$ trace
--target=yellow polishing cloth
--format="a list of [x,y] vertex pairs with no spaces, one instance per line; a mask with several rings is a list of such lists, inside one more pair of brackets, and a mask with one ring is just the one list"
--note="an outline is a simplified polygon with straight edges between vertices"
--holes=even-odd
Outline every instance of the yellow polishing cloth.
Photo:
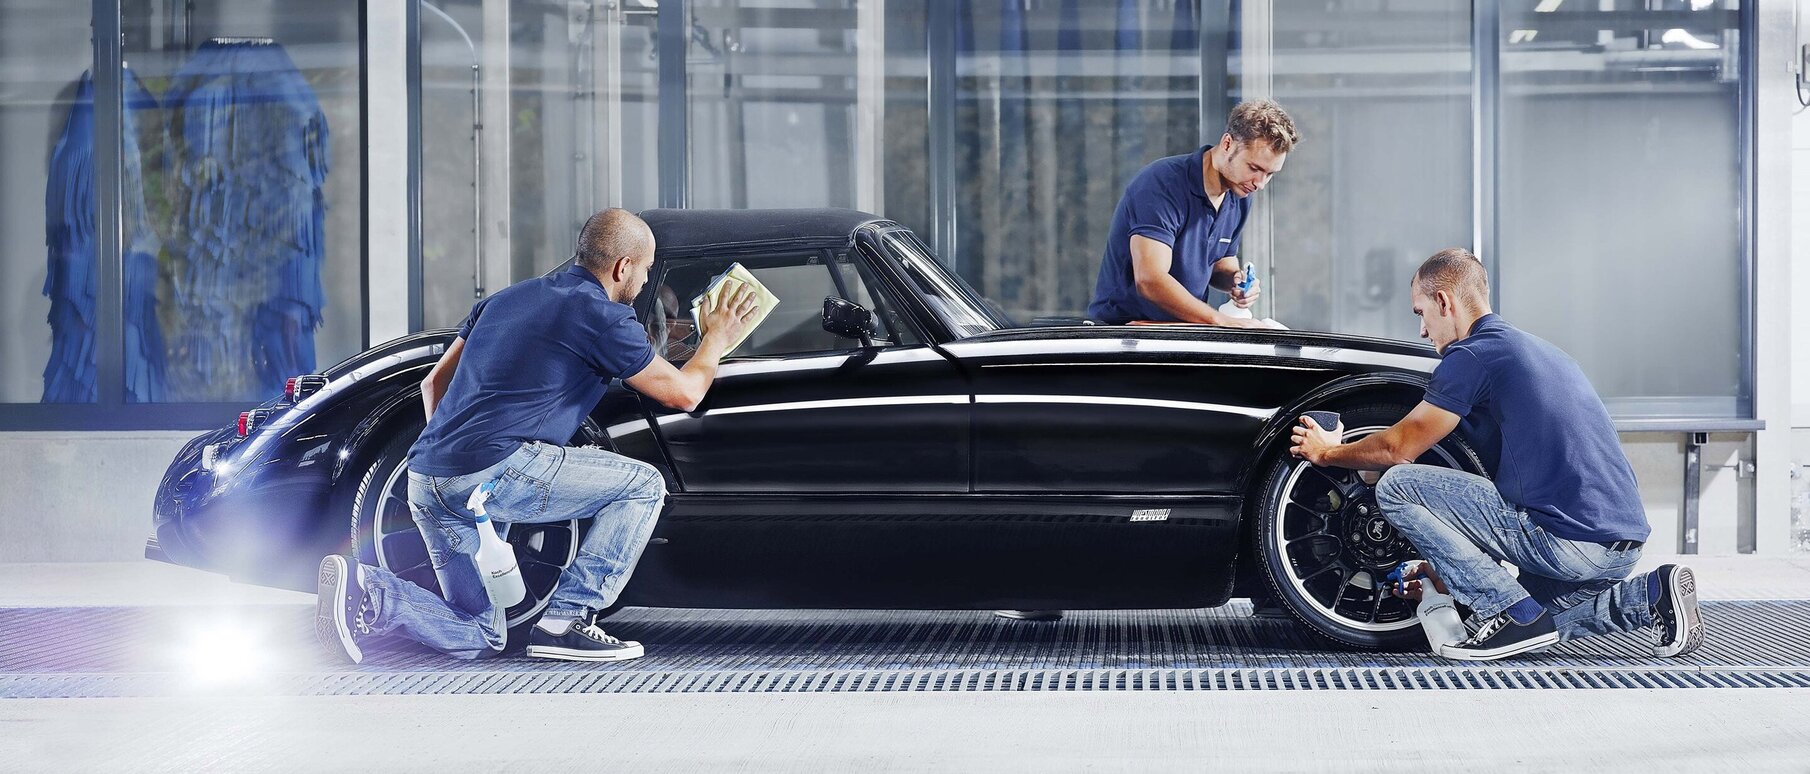
[[734,352],[769,315],[779,303],[779,299],[771,292],[741,264],[737,262],[733,264],[722,274],[712,281],[711,285],[692,302],[691,311],[698,330],[707,334],[703,321],[703,309],[706,298],[713,305],[732,294],[739,287],[746,287],[752,290],[756,303],[755,313],[747,325],[725,351],[725,357]]

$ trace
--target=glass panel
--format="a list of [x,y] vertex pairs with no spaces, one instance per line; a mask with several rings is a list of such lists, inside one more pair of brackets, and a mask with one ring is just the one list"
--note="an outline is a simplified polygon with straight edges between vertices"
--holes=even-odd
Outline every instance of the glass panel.
[[1500,304],[1505,317],[1572,354],[1617,416],[1737,416],[1745,411],[1741,359],[1741,169],[1738,127],[1739,12],[1734,1],[1662,0],[1568,3],[1513,0],[1503,3],[1500,193]]
[[[454,327],[461,323],[476,300],[478,249],[479,184],[476,173],[479,114],[475,96],[475,63],[480,62],[484,33],[480,3],[475,1],[422,3],[419,7],[421,74],[421,176],[422,303],[424,328]],[[506,256],[494,255],[492,261],[506,261]]]
[[1015,318],[1082,313],[1091,298],[1114,208],[1130,177],[1157,158],[1190,152],[1200,147],[1198,9],[1195,0],[1121,0],[1109,3],[1066,0],[1030,11],[1022,0],[969,0],[961,3],[957,22],[956,255],[940,257],[958,267],[961,275]]
[[[127,236],[127,267],[144,254],[156,256],[155,314],[164,342],[165,391],[158,399],[177,402],[260,400],[280,393],[287,377],[316,370],[363,348],[361,182],[359,1],[325,0],[304,5],[264,0],[129,3],[122,23],[125,59],[146,90],[139,98],[128,88],[126,100],[155,100],[156,106],[138,111],[146,127],[161,129],[161,148],[141,153],[145,186],[142,216],[129,196],[125,203],[127,224],[143,217],[156,227],[156,238]],[[129,267],[126,284],[128,341],[138,318],[134,304],[151,305],[153,292],[134,285]],[[139,379],[129,358],[126,371],[129,388]]]
[[[1419,329],[1408,299],[1408,279],[1426,257],[1447,246],[1470,246],[1472,238],[1472,106],[1469,4],[1430,0],[1378,4],[1367,0],[1334,0],[1328,3],[1274,3],[1274,97],[1290,113],[1303,137],[1267,190],[1246,227],[1245,258],[1258,264],[1271,311],[1257,310],[1293,327],[1415,340]],[[1262,240],[1250,238],[1261,229],[1271,235],[1267,254]]]
[[[655,54],[655,14],[649,5],[606,1],[553,3],[513,0],[508,3],[509,67],[507,93],[482,93],[483,107],[474,103],[473,62],[481,64],[485,41],[495,30],[485,28],[484,0],[449,0],[422,5],[422,103],[423,321],[426,328],[457,326],[475,302],[477,250],[474,212],[481,209],[487,221],[507,220],[507,246],[486,243],[484,290],[492,293],[513,282],[541,275],[570,257],[583,222],[598,210],[614,206],[636,211],[658,205],[657,58]],[[479,113],[499,108],[509,120],[482,130],[508,132],[509,158],[485,156],[478,141]],[[510,191],[483,191],[478,173],[481,166],[509,164]]]
[[[691,207],[709,208],[850,207],[888,214],[896,201],[901,217],[928,220],[923,170],[928,138],[922,112],[926,83],[924,1],[828,3],[811,0],[695,0],[686,5],[691,12],[687,66]],[[896,110],[914,101],[919,110],[909,120],[895,120]],[[862,50],[864,38],[874,40],[872,52]],[[864,110],[876,120],[861,121]],[[907,178],[893,182],[895,172]]]
[[[765,357],[856,349],[859,343],[829,333],[822,328],[823,300],[838,296],[874,310],[874,299],[862,272],[844,269],[834,276],[821,253],[814,253],[739,260],[780,302],[733,355],[737,357]],[[690,313],[691,304],[735,259],[707,260],[677,262],[666,270],[655,293],[655,311],[647,323],[650,340],[667,359],[680,362],[696,351],[697,339]],[[897,336],[887,314],[876,314],[876,342],[906,345],[915,341]],[[851,262],[846,253],[835,258],[840,265]]]
[[[0,263],[0,322],[8,334],[0,337],[0,402],[94,402],[97,398],[95,343],[98,232],[96,188],[92,164],[93,142],[89,5],[59,0],[0,0],[0,181],[0,255],[7,256]],[[154,347],[139,360],[154,360],[162,354]],[[143,284],[143,265],[135,268],[134,279]]]

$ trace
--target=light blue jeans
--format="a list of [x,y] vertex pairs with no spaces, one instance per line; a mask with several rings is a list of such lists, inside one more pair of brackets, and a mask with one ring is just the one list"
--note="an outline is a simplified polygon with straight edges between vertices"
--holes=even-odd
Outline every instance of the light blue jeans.
[[[1376,486],[1376,501],[1390,523],[1405,535],[1434,567],[1457,600],[1471,608],[1478,621],[1493,617],[1529,595],[1551,615],[1562,639],[1637,630],[1653,626],[1646,574],[1627,577],[1641,555],[1641,548],[1615,550],[1601,543],[1569,540],[1552,535],[1529,518],[1525,510],[1503,500],[1492,481],[1476,475],[1437,466],[1399,465],[1386,471]],[[1498,562],[1505,560],[1521,570],[1518,579]]]
[[501,652],[508,636],[504,609],[492,604],[475,561],[478,538],[474,514],[465,507],[471,492],[486,481],[498,482],[484,508],[497,525],[594,519],[572,563],[563,571],[544,616],[577,617],[585,609],[602,610],[613,604],[636,565],[650,537],[667,494],[663,477],[650,465],[596,448],[568,448],[536,442],[526,443],[506,459],[482,471],[456,477],[436,477],[409,472],[409,499],[413,518],[425,542],[444,598],[380,568],[365,566],[365,587],[372,609],[371,628],[376,635],[396,632],[439,651],[468,660]]

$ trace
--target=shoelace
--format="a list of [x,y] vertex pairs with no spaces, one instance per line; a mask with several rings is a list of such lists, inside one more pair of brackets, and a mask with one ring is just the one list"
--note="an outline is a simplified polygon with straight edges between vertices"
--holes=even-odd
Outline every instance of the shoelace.
[[369,635],[372,631],[370,621],[375,618],[375,612],[367,596],[361,603],[357,615],[352,623],[355,634],[360,635]]
[[593,614],[582,620],[582,624],[575,624],[578,628],[579,633],[601,643],[611,645],[618,645],[622,644],[619,639],[607,634],[598,624],[596,615]]
[[1507,626],[1508,618],[1506,614],[1501,614],[1481,624],[1476,633],[1460,644],[1460,647],[1470,647],[1478,645],[1486,641],[1495,634]]

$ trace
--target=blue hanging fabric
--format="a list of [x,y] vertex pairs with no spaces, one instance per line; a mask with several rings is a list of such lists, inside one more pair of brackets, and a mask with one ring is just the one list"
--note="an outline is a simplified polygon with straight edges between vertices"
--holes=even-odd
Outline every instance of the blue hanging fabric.
[[164,101],[172,108],[166,142],[176,223],[171,236],[169,278],[172,291],[172,392],[182,400],[258,400],[281,391],[285,378],[315,369],[314,334],[322,322],[326,298],[320,274],[325,252],[325,182],[328,171],[328,127],[314,92],[280,44],[256,41],[207,41],[173,77]]
[[[46,193],[47,276],[42,292],[51,300],[52,353],[45,368],[43,402],[95,402],[98,398],[96,363],[97,293],[97,190],[94,178],[94,88],[92,76],[86,72],[80,77],[73,105],[49,160]],[[157,109],[157,102],[131,70],[122,69],[123,100],[121,145],[124,306],[123,312],[125,397],[131,402],[152,402],[164,400],[165,348],[158,317],[157,287],[159,242],[147,212],[139,139],[140,113]]]

